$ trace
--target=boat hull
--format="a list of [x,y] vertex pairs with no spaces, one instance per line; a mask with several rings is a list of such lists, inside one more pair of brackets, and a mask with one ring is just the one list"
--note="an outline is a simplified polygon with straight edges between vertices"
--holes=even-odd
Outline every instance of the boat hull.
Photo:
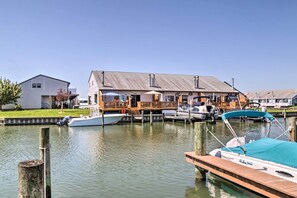
[[297,170],[294,168],[274,163],[274,162],[262,160],[254,158],[239,154],[223,151],[220,149],[218,149],[214,152],[210,153],[210,154],[218,157],[217,152],[217,151],[221,151],[220,156],[223,159],[245,166],[264,172],[284,179],[297,183]]
[[[191,113],[191,117],[192,117],[199,120],[205,120],[207,118],[207,114],[205,113]],[[180,116],[189,117],[189,112],[177,112],[177,115]]]
[[[90,126],[99,126],[103,125],[103,119],[102,115],[98,115],[100,116],[95,116],[87,117],[89,116],[78,118],[72,118],[68,124],[69,127],[73,127]],[[107,114],[105,115],[104,116],[104,125],[116,124],[117,123],[126,115],[124,114]]]

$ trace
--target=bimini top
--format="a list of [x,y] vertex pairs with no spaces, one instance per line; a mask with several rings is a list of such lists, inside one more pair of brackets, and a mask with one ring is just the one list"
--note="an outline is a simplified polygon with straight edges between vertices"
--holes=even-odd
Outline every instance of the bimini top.
[[223,120],[231,118],[246,117],[251,117],[255,118],[262,117],[267,119],[271,121],[275,118],[270,114],[271,113],[257,111],[253,110],[241,110],[237,111],[233,111],[222,114],[222,120],[225,121]]
[[[246,144],[243,146],[247,152],[246,151],[246,156],[255,158],[272,162],[283,165],[289,166],[295,168],[297,168],[297,144],[296,142],[292,142],[267,138],[263,138],[250,143]],[[228,148],[225,147],[221,150],[228,152],[232,152],[240,154],[244,154],[243,150],[239,147]]]

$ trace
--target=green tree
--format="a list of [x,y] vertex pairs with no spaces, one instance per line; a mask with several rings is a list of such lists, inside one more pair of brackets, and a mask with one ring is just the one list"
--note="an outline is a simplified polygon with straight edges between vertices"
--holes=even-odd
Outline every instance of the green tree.
[[20,86],[16,82],[12,82],[8,79],[0,77],[0,110],[2,109],[2,105],[4,105],[12,103],[16,103],[18,98],[20,98],[22,91]]
[[70,94],[64,90],[60,89],[57,94],[56,97],[56,99],[59,103],[61,107],[61,111],[63,112],[63,108],[64,102],[68,100],[69,98],[69,96]]

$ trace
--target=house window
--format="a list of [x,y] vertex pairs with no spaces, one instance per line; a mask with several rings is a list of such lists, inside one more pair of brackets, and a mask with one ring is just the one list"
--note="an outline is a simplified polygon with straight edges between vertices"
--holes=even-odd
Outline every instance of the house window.
[[41,88],[41,83],[32,83],[32,88]]
[[166,95],[165,98],[166,103],[167,102],[174,101],[174,96]]
[[94,94],[94,103],[97,104],[97,96],[98,98],[97,94]]
[[188,95],[182,95],[182,103],[183,103],[187,104],[188,102]]

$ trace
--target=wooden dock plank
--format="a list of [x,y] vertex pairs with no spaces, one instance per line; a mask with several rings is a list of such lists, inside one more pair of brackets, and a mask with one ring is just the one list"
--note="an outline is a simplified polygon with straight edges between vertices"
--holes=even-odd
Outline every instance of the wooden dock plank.
[[193,152],[185,152],[186,161],[190,163],[200,167],[224,178],[237,184],[259,193],[265,196],[272,197],[297,197],[297,183],[292,182],[251,168],[249,167],[234,163],[230,161],[212,156],[198,156]]

